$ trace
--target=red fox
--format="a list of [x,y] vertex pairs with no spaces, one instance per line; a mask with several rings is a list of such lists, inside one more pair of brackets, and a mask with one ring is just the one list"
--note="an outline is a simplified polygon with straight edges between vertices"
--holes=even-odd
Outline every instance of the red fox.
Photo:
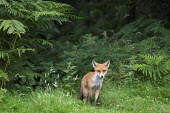
[[85,75],[82,79],[81,84],[80,95],[80,99],[86,102],[88,99],[88,102],[92,104],[92,98],[94,92],[95,94],[95,104],[98,105],[98,99],[100,91],[100,90],[102,87],[102,83],[105,76],[109,67],[110,63],[110,61],[108,61],[102,64],[100,64],[94,61],[92,61],[92,64],[94,68],[95,72],[90,72]]

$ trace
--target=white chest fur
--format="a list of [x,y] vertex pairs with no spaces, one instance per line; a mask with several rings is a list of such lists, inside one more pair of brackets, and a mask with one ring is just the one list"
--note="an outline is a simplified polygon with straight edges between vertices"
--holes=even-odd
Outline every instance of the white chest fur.
[[101,78],[97,75],[95,75],[93,79],[94,82],[91,87],[93,88],[91,89],[100,89],[102,86],[103,78]]

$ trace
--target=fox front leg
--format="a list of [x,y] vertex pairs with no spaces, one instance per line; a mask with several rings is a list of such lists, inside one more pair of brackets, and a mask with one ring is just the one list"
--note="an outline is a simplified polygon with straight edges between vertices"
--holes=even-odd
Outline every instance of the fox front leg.
[[100,90],[98,90],[100,89],[96,90],[95,95],[95,105],[98,106],[99,104],[98,103]]
[[88,101],[91,105],[92,104],[92,100],[93,90],[91,89],[89,89]]

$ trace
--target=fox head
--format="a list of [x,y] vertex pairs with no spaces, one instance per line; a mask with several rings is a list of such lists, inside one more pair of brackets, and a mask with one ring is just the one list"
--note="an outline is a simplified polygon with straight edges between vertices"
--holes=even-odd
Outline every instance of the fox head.
[[107,72],[108,68],[110,64],[110,61],[108,61],[102,64],[100,64],[94,61],[92,61],[92,64],[94,68],[95,72],[99,77],[100,78],[102,78],[103,79]]

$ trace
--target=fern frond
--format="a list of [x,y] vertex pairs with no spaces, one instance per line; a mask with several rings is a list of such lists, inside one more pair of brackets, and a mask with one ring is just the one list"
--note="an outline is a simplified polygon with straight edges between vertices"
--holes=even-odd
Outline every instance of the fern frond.
[[[42,20],[42,18],[46,18],[46,19],[50,17],[50,18],[54,18],[55,16],[60,18],[60,17],[64,16],[64,14],[59,12],[53,11],[45,11],[37,12],[39,11],[34,11],[33,14],[35,18],[36,21],[38,21],[40,17]],[[62,20],[62,19],[61,18],[61,20]]]
[[9,53],[17,52],[20,58],[22,56],[20,55],[26,52],[26,51],[30,51],[35,52],[35,49],[29,48],[19,47],[21,48],[12,49],[14,50],[9,50]]
[[20,34],[25,34],[26,32],[26,26],[23,25],[20,21],[14,20],[10,20],[0,19],[0,23],[1,21],[0,25],[0,29],[4,30],[3,31],[7,30],[7,34],[15,34],[19,36],[20,38]]
[[59,3],[58,3],[50,1],[38,1],[40,2],[36,2],[45,9],[45,8],[49,10],[58,10],[56,11],[64,13],[67,12],[72,12],[76,10],[71,6],[67,4],[61,3],[63,4]]
[[1,7],[2,6],[8,7],[10,4],[5,0],[1,0],[0,3]]
[[140,72],[141,70],[144,75],[148,75],[155,80],[158,78],[160,78],[161,79],[163,75],[168,73],[170,70],[170,60],[168,56],[159,55],[155,55],[156,54],[152,55],[140,55],[140,57],[144,58],[144,62],[146,63],[140,64],[136,64],[133,66],[139,70]]
[[[44,22],[48,22],[48,24],[45,24],[45,26],[49,24],[51,20],[55,20],[61,24],[62,23],[66,21],[70,21],[72,19],[78,19],[78,18],[75,13],[75,9],[71,6],[67,4],[53,2],[51,1],[45,1],[37,0],[31,1],[27,0],[17,1],[12,1],[8,2],[5,0],[4,0],[0,2],[0,5],[3,7],[0,7],[0,12],[3,18],[5,14],[5,17],[9,17],[9,18],[13,17],[13,16],[22,21],[25,21],[22,23],[26,24],[30,24],[31,22],[31,26],[37,25],[38,26],[42,26]],[[39,23],[36,22],[39,21]]]
[[150,30],[152,30],[156,33],[159,33],[163,35],[164,36],[166,36],[170,34],[169,30],[161,26],[158,26],[152,29]]
[[52,49],[54,45],[49,41],[48,40],[40,39],[31,39],[30,42],[32,43],[37,42],[43,45],[49,45]]

